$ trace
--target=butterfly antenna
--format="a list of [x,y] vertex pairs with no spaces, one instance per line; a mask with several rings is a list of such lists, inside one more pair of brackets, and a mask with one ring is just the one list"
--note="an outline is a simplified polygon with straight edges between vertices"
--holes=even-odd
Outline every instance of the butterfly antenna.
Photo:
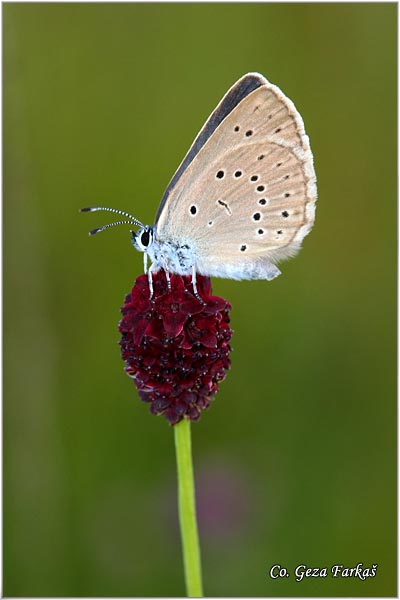
[[[136,225],[140,227],[144,227],[144,225],[137,219],[130,214],[126,212],[121,210],[108,207],[88,207],[80,209],[80,212],[89,212],[102,211],[106,211],[122,215],[123,216],[128,217],[131,221],[123,221],[110,224],[112,226],[119,224],[123,224],[130,223]],[[93,230],[95,233],[104,228],[98,228],[98,230]],[[106,228],[107,226],[103,227]]]
[[117,221],[119,222],[114,222],[94,229],[90,231],[89,232],[90,237],[91,236],[102,231],[115,226],[125,224],[132,224],[131,221]]

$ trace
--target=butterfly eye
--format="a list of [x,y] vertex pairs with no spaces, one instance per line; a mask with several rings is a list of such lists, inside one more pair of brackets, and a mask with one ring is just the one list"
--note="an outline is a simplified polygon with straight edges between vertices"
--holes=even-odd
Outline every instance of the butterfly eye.
[[147,247],[149,245],[150,241],[150,232],[149,230],[145,230],[141,235],[141,244],[145,247]]

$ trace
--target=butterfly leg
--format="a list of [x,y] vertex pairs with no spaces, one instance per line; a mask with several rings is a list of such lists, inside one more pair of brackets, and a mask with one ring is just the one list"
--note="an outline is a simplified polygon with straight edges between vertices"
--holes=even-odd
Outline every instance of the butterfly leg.
[[[154,262],[150,267],[147,272],[149,289],[150,290],[150,294],[149,299],[151,300],[153,296],[154,289],[153,286],[152,273],[153,269],[152,269]],[[147,269],[147,264],[146,267]]]
[[145,275],[147,273],[147,269],[148,257],[147,252],[144,252],[143,260],[144,264],[144,271]]
[[197,289],[196,276],[196,272],[195,267],[196,266],[192,265],[192,283],[194,294],[197,300],[199,300],[202,304],[206,304],[205,303],[199,294]]
[[164,269],[167,282],[168,290],[170,293],[171,291],[171,289],[170,274],[168,270]]

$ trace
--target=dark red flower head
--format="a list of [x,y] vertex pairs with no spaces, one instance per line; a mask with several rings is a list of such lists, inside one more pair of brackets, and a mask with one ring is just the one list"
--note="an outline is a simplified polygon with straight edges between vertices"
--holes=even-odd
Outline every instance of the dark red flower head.
[[171,275],[171,288],[168,289],[165,273],[160,271],[153,275],[154,292],[151,301],[147,276],[142,274],[137,279],[121,310],[123,317],[119,325],[122,338],[120,342],[122,357],[126,364],[126,372],[135,381],[141,400],[150,403],[150,411],[157,415],[163,414],[172,425],[185,418],[198,421],[201,410],[209,407],[211,398],[218,390],[218,385],[225,377],[230,365],[229,354],[232,331],[229,326],[229,313],[231,306],[225,299],[211,295],[211,283],[208,277],[197,275],[197,288],[202,301],[195,297],[190,276]]

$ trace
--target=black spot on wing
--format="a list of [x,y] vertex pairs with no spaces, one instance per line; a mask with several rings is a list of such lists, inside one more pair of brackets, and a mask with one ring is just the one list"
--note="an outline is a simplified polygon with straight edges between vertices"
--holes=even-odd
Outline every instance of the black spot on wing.
[[228,204],[222,200],[218,200],[217,202],[219,205],[224,207],[229,216],[233,215],[232,214],[232,212]]
[[253,74],[247,74],[237,81],[225,96],[206,122],[196,138],[180,166],[172,178],[166,189],[162,198],[156,215],[155,224],[156,224],[164,206],[171,192],[184,172],[207,141],[221,123],[234,109],[238,104],[252,92],[259,87],[265,84],[265,80],[261,75]]

